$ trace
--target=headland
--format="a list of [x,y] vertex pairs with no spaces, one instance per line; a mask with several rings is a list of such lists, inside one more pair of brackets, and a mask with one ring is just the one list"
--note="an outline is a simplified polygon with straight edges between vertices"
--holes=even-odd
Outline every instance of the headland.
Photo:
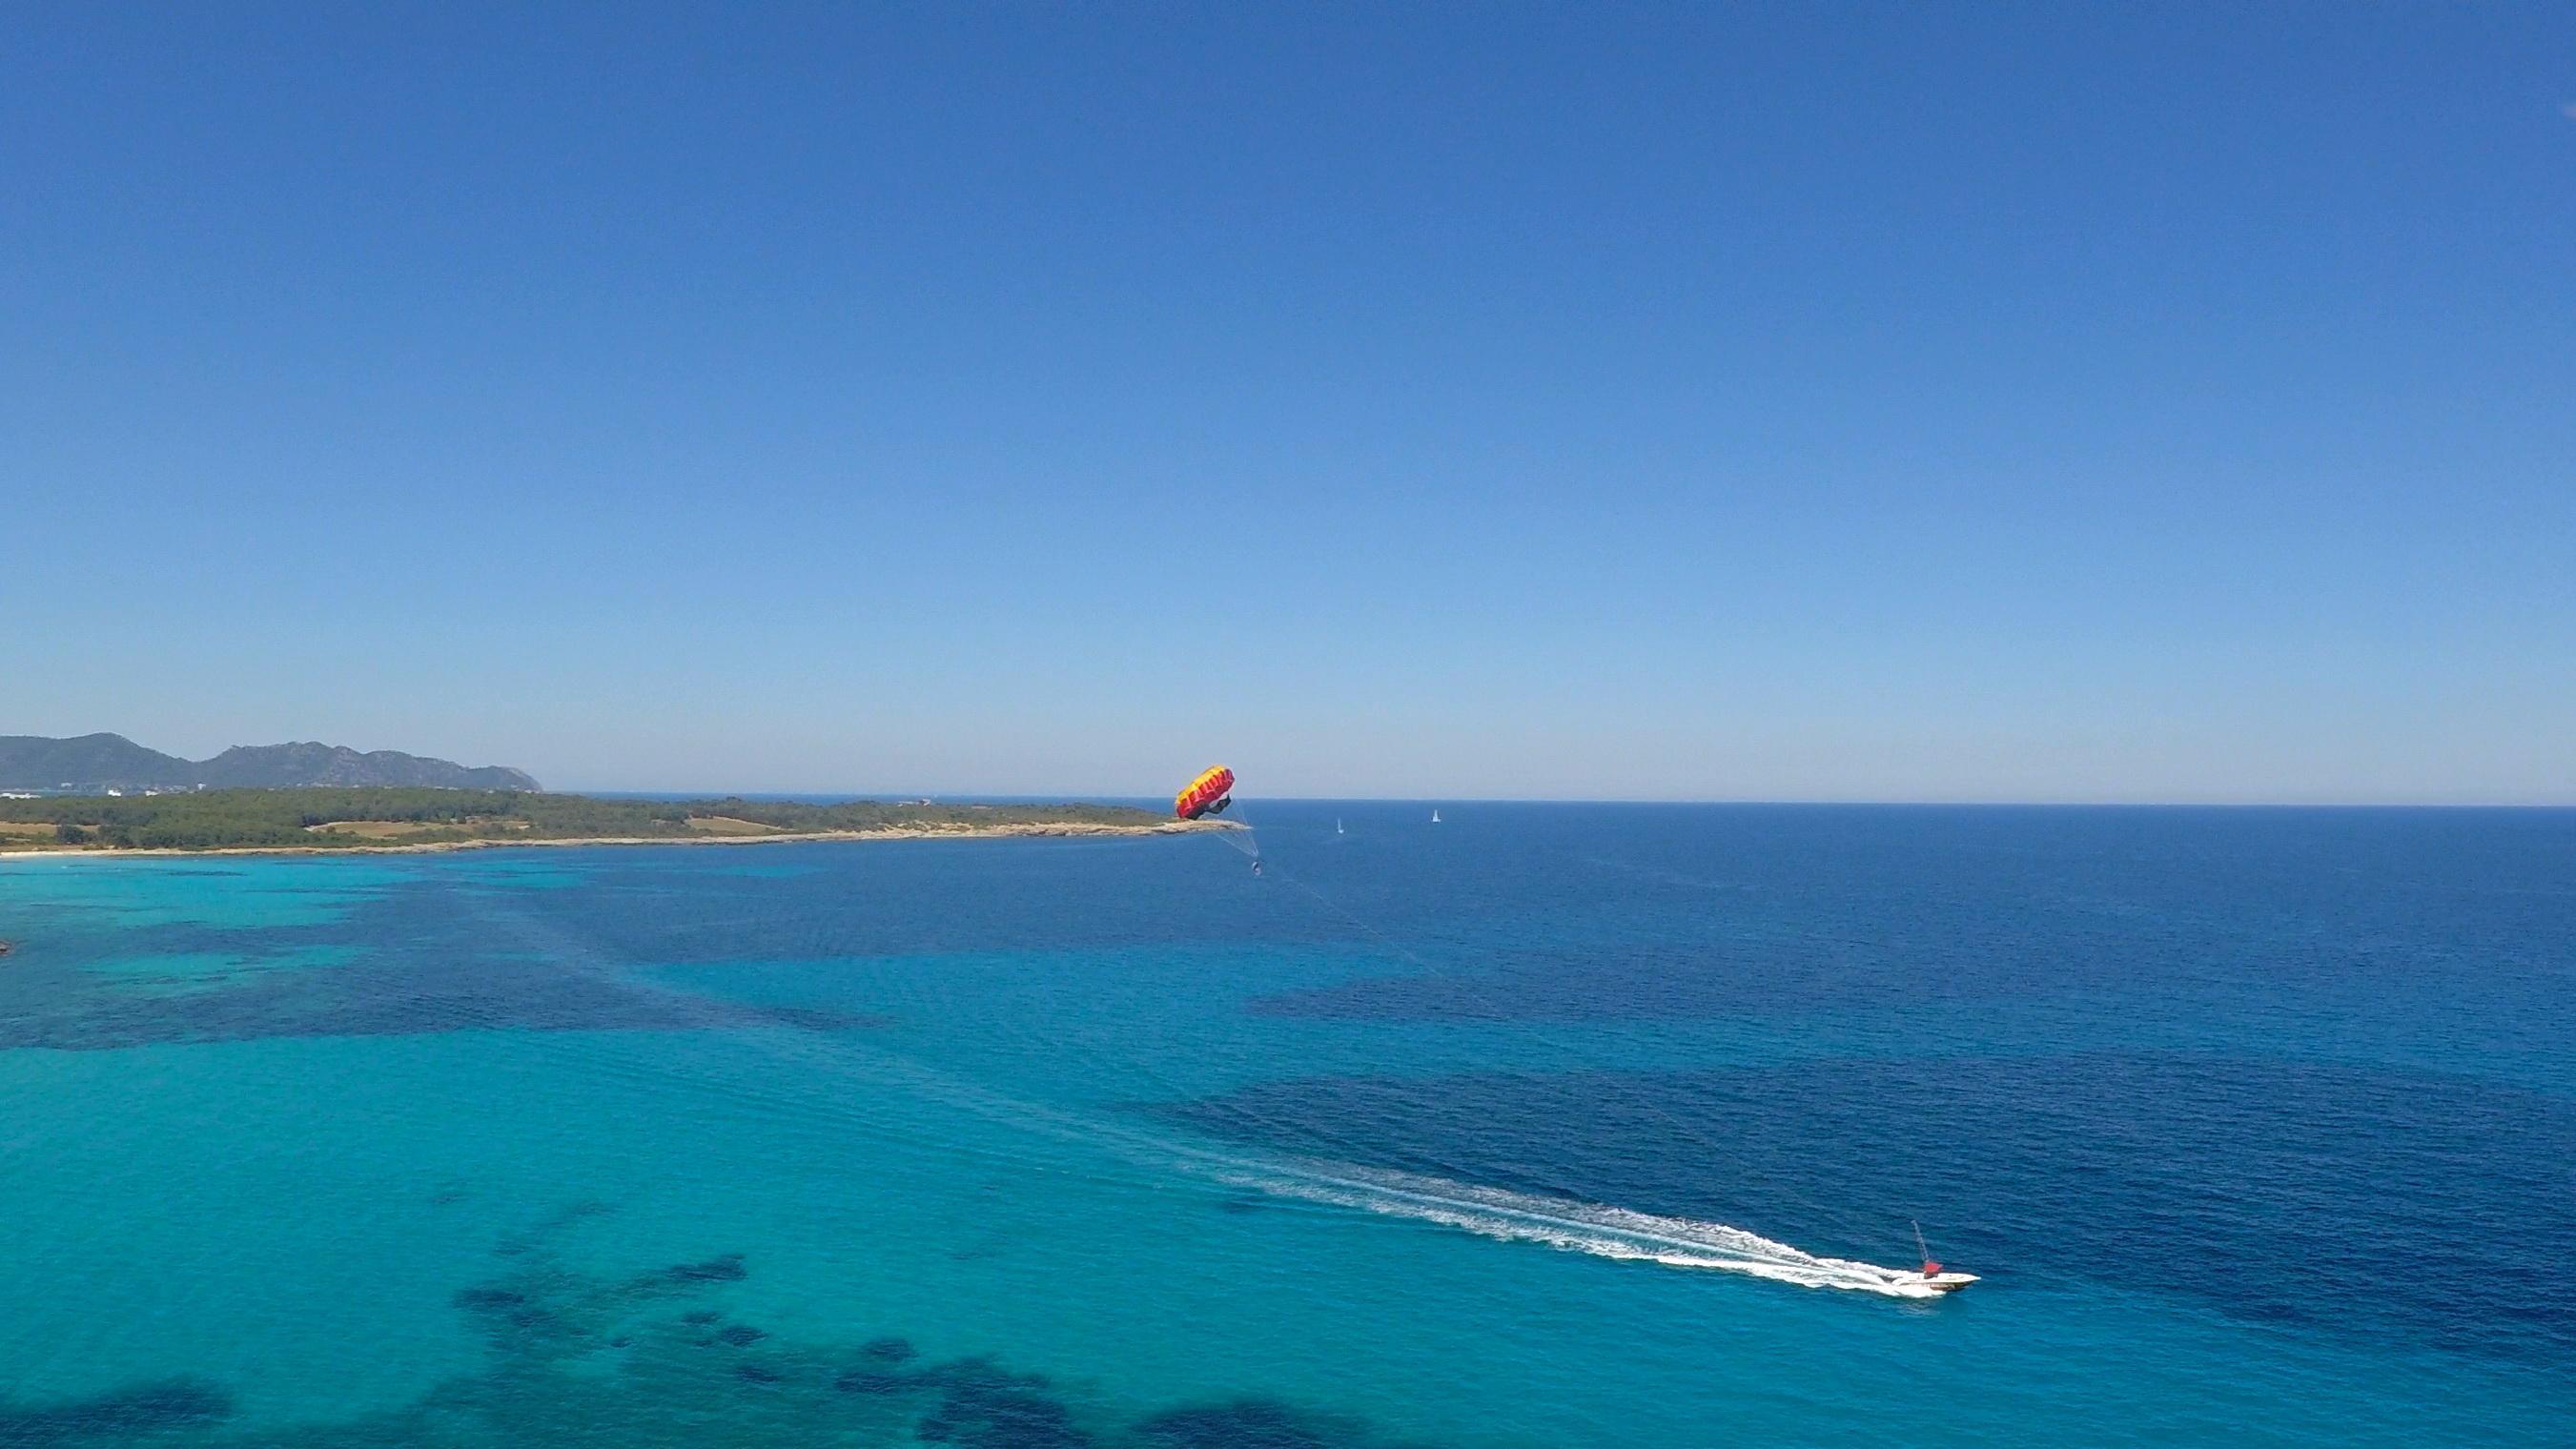
[[685,800],[619,799],[550,793],[422,788],[317,788],[313,789],[200,791],[141,796],[72,796],[0,800],[0,857],[93,855],[418,853],[507,846],[742,844],[801,841],[1151,835],[1239,828],[1222,821],[1187,822],[1133,807],[1085,803],[1011,804],[861,801],[822,803],[714,798]]

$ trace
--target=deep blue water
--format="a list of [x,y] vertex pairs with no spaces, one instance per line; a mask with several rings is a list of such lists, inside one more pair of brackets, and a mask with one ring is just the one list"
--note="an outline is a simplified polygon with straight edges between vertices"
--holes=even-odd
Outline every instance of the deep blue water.
[[[0,1214],[16,1239],[0,1291],[0,1443],[901,1443],[1099,1445],[2563,1442],[2576,1388],[2576,812],[1443,805],[1249,802],[1268,873],[1212,838],[510,850],[406,858],[1,861]],[[1978,1287],[1938,1302],[1902,1291],[1915,1217]]]

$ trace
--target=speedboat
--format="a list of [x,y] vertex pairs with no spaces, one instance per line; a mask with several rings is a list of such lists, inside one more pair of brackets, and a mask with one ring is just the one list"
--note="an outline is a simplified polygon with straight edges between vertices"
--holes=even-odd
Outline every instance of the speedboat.
[[1913,1224],[1922,1258],[1921,1283],[1933,1291],[1946,1294],[1957,1291],[1980,1280],[1978,1275],[1945,1270],[1944,1266],[1930,1255],[1918,1222]]

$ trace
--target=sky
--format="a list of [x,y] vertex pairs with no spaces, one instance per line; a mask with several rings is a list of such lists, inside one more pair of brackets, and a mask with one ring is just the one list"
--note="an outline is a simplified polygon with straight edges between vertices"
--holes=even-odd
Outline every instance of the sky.
[[1257,797],[2576,803],[2576,7],[2549,4],[1979,5],[12,5],[0,30],[0,734],[115,731],[181,755],[302,738],[526,767],[555,788],[1154,794],[1222,759]]

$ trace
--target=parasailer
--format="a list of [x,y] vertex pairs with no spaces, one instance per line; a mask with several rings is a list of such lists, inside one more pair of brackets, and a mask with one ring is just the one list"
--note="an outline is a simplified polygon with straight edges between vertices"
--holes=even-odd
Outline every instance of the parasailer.
[[1198,775],[1175,797],[1175,812],[1178,819],[1195,820],[1210,814],[1222,814],[1231,803],[1231,792],[1236,778],[1229,768],[1220,765],[1211,767]]
[[[1210,767],[1191,780],[1175,797],[1175,815],[1183,821],[1197,821],[1204,817],[1223,814],[1233,804],[1231,792],[1237,780],[1231,769],[1220,765]],[[1211,832],[1216,839],[1252,858],[1254,876],[1262,873],[1259,845],[1248,820],[1238,820],[1229,828]]]

